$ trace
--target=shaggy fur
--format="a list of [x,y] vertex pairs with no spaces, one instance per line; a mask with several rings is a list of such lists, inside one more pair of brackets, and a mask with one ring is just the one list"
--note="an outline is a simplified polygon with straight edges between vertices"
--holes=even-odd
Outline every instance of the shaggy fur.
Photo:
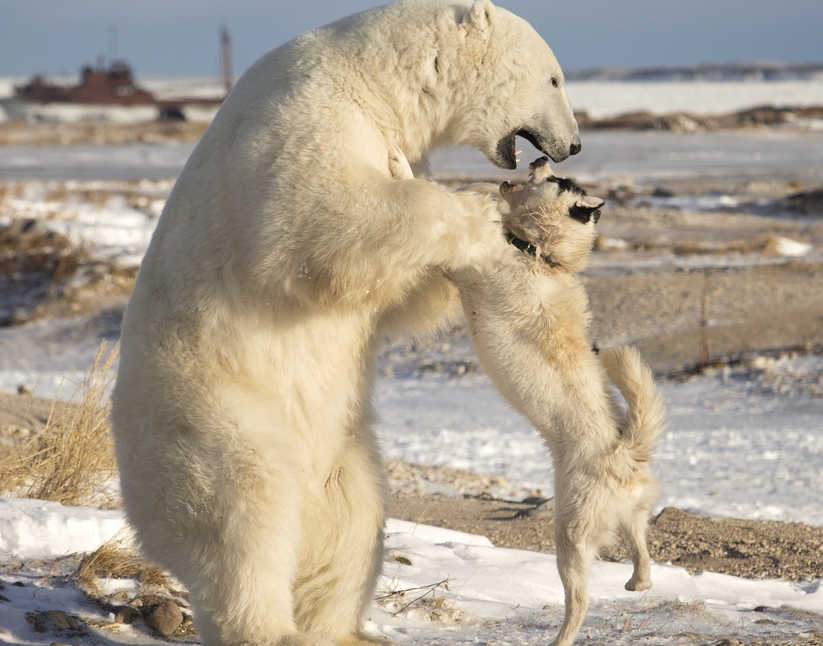
[[[599,357],[593,353],[587,330],[590,318],[586,293],[575,273],[586,266],[595,235],[594,225],[603,202],[552,176],[546,158],[532,164],[531,181],[514,187],[505,182],[500,188],[504,200],[503,225],[506,234],[531,243],[527,253],[511,245],[495,257],[449,275],[458,286],[472,337],[483,366],[508,402],[534,424],[550,448],[555,470],[555,520],[558,569],[565,589],[565,620],[553,645],[571,645],[587,611],[586,581],[590,564],[600,547],[622,532],[631,546],[634,571],[625,588],[643,591],[651,586],[646,534],[649,511],[656,497],[656,484],[649,467],[654,440],[662,430],[664,410],[650,371],[635,349],[627,347],[605,350]],[[607,377],[616,385],[629,406],[624,415],[607,389]],[[401,163],[392,165],[397,174],[409,172]]]
[[383,476],[373,432],[370,399],[376,342],[388,329],[433,327],[460,305],[455,290],[442,273],[468,266],[502,246],[494,200],[485,194],[456,194],[423,179],[391,180],[387,152],[395,146],[414,162],[435,144],[474,145],[501,167],[514,164],[514,133],[524,131],[549,155],[560,160],[579,148],[577,127],[564,92],[562,71],[548,46],[525,21],[487,1],[418,0],[375,8],[303,35],[262,58],[242,76],[192,154],[171,193],[144,260],[124,321],[120,367],[113,397],[113,425],[124,506],[148,557],[164,565],[189,588],[197,626],[205,646],[232,644],[357,644],[360,615],[370,602],[382,556]]

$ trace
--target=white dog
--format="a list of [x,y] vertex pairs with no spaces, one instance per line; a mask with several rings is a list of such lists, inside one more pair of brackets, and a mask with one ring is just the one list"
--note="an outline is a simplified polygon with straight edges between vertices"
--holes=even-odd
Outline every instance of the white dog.
[[[558,569],[565,588],[565,619],[554,646],[572,645],[588,606],[586,587],[588,569],[599,548],[610,541],[620,529],[631,544],[634,571],[625,588],[643,591],[651,586],[646,534],[649,511],[656,497],[656,484],[649,467],[654,440],[662,430],[664,410],[650,371],[634,348],[625,347],[606,350],[598,357],[593,351],[587,331],[590,315],[585,290],[574,273],[587,264],[603,199],[588,196],[572,181],[552,175],[546,157],[531,164],[532,173],[527,184],[501,184],[504,234],[511,244],[495,259],[449,275],[459,288],[468,324],[482,364],[506,399],[536,426],[551,450],[555,471],[555,520]],[[629,406],[624,415],[607,388],[607,376],[617,386]],[[394,174],[405,175],[411,171],[396,155],[389,161]]]

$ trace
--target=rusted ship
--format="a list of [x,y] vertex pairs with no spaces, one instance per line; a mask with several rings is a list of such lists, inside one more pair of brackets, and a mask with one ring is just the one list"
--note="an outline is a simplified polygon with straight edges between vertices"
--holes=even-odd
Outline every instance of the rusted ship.
[[94,66],[86,65],[81,69],[78,84],[68,85],[51,82],[37,74],[24,84],[15,86],[13,96],[0,100],[0,106],[5,112],[8,119],[24,119],[30,121],[78,121],[83,120],[144,121],[157,119],[178,120],[209,120],[231,88],[232,80],[230,57],[230,39],[224,27],[221,32],[221,40],[224,94],[214,97],[186,96],[159,98],[136,83],[131,67],[124,60],[114,60],[107,66],[101,62]]

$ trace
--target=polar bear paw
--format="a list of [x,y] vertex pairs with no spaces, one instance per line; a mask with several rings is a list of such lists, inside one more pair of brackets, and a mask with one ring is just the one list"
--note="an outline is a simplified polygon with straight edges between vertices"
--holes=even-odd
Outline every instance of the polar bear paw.
[[389,171],[393,179],[413,179],[414,177],[411,167],[404,153],[398,148],[393,148],[393,149],[389,151],[388,161]]

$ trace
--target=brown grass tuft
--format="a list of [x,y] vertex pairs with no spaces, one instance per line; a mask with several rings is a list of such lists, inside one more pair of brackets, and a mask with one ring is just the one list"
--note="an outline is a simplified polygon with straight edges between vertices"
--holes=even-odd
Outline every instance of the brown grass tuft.
[[109,410],[107,399],[113,376],[113,367],[118,354],[117,346],[109,348],[104,341],[99,348],[93,364],[76,399],[71,405],[53,406],[43,432],[26,445],[0,458],[0,494],[50,500],[69,505],[92,504],[106,504],[110,502],[104,492],[105,486],[116,473],[113,445],[109,428]]
[[142,585],[169,587],[170,580],[163,570],[153,564],[142,559],[134,552],[115,539],[104,544],[95,551],[85,556],[71,577],[81,589],[92,595],[99,593],[96,581],[99,578],[137,578]]

